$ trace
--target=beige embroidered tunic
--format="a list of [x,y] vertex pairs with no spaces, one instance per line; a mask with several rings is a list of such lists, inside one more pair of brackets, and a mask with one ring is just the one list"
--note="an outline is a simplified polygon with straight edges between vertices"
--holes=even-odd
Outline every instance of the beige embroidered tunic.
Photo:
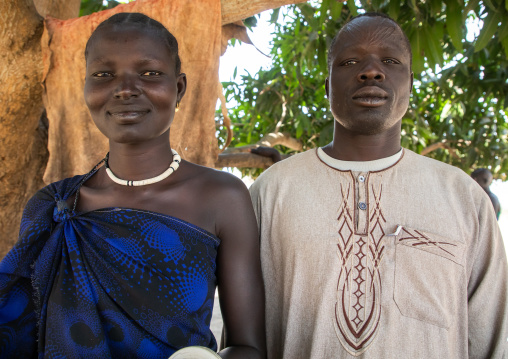
[[508,354],[508,271],[505,250],[491,203],[484,191],[461,170],[406,150],[401,151],[387,168],[378,169],[380,162],[356,162],[356,170],[340,170],[322,150],[310,150],[274,165],[259,177],[250,189],[260,228],[262,265],[266,291],[266,310],[268,357],[274,359],[377,358],[502,358]]

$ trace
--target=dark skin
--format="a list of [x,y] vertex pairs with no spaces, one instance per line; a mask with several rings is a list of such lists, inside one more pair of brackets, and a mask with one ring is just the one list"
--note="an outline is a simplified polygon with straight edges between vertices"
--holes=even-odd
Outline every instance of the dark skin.
[[[112,207],[132,208],[156,212],[184,220],[204,229],[220,238],[217,259],[217,278],[220,301],[226,334],[225,339],[226,348],[218,354],[223,358],[264,358],[266,354],[264,326],[264,294],[260,263],[257,226],[248,191],[240,180],[229,174],[193,164],[183,160],[178,170],[161,182],[141,187],[127,187],[114,183],[102,168],[82,186],[76,210],[83,212]],[[140,180],[157,176],[167,169],[172,160],[169,132],[174,116],[176,104],[184,96],[187,84],[185,74],[175,74],[175,62],[169,50],[160,38],[149,31],[133,25],[123,25],[102,29],[89,48],[84,95],[92,117],[98,128],[108,137],[110,149],[109,164],[112,171],[119,179]]]
[[498,199],[495,195],[494,196],[490,190],[490,184],[491,186],[493,180],[493,176],[491,172],[484,171],[472,177],[482,188],[489,196],[493,205],[496,215],[499,219],[499,215],[501,211],[501,207]]
[[401,128],[401,121],[408,107],[413,80],[410,63],[410,53],[404,45],[402,32],[394,23],[385,18],[365,16],[352,20],[339,36],[338,40],[330,51],[331,63],[328,77],[325,83],[326,91],[332,113],[335,119],[333,141],[322,149],[333,158],[348,161],[370,161],[395,155],[400,150]]

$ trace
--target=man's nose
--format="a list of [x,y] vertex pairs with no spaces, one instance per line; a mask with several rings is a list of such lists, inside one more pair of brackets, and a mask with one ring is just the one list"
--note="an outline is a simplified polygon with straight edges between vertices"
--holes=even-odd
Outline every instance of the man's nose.
[[118,83],[114,93],[115,98],[124,99],[128,99],[132,97],[136,97],[140,95],[141,91],[139,87],[138,80],[136,75],[129,75],[125,74],[127,75],[122,75],[117,78]]
[[381,68],[380,64],[375,63],[374,61],[369,61],[365,66],[358,74],[358,79],[361,83],[362,82],[370,80],[373,80],[381,82],[385,80],[385,75]]

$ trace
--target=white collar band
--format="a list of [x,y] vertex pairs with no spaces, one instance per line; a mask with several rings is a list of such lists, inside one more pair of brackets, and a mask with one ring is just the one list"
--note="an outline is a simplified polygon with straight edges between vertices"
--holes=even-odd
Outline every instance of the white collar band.
[[387,168],[393,165],[402,157],[403,149],[391,156],[384,158],[376,160],[370,161],[345,161],[336,159],[328,155],[324,152],[322,148],[318,148],[317,153],[318,157],[326,164],[331,167],[342,171],[365,172],[379,171]]

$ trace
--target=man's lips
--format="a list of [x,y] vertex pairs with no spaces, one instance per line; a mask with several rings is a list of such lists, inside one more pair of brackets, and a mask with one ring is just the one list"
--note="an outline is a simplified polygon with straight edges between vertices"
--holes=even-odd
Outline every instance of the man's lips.
[[364,87],[355,92],[352,97],[353,101],[357,104],[362,106],[371,107],[375,107],[380,106],[386,103],[388,98],[388,93],[380,88],[378,87]]

